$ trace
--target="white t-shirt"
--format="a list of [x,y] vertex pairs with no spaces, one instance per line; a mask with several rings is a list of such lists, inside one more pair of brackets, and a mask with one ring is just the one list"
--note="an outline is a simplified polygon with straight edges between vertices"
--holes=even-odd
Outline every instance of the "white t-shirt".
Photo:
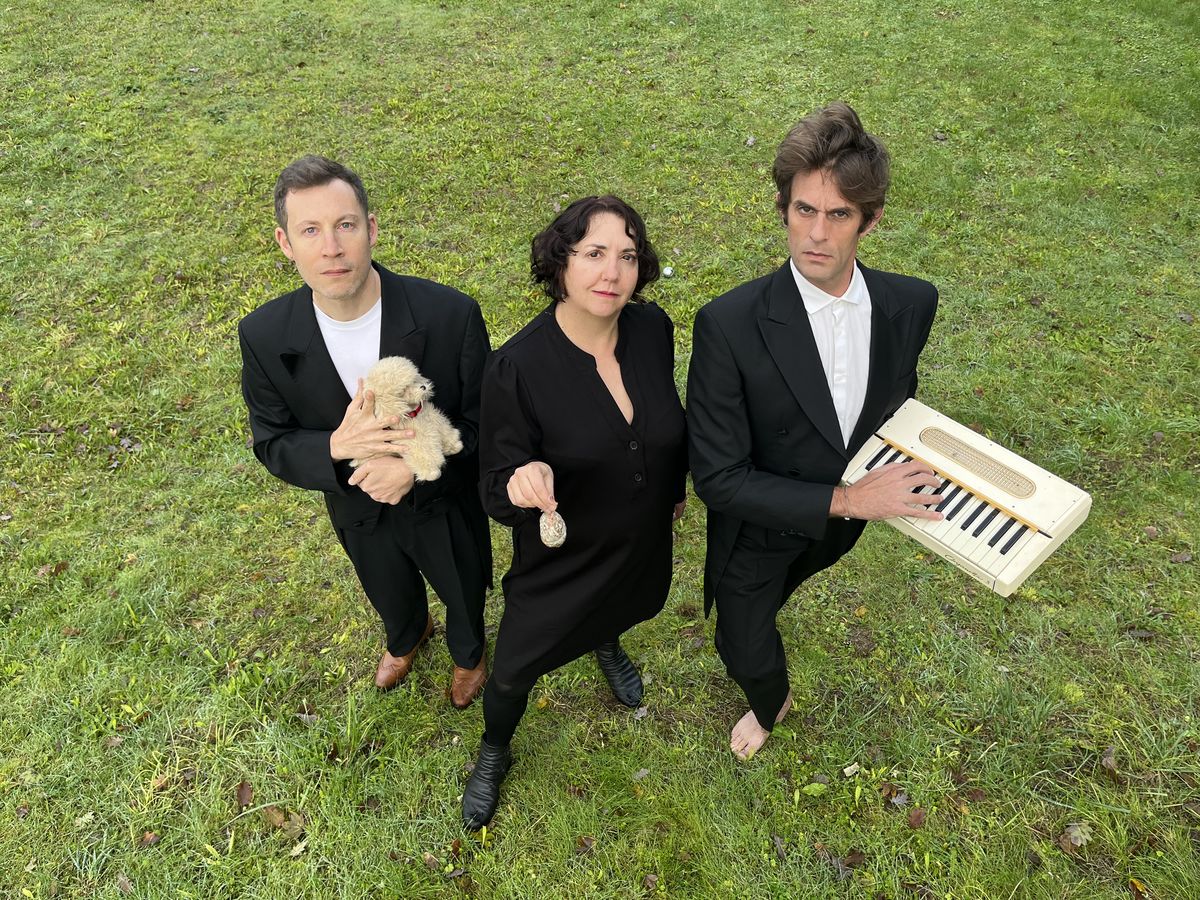
[[339,321],[328,316],[314,303],[314,310],[321,333],[338,374],[351,398],[356,394],[358,378],[365,378],[369,370],[379,359],[382,313],[381,297],[368,311],[358,318],[350,321]]
[[855,263],[851,283],[843,296],[835,297],[812,284],[799,271],[793,262],[789,263],[806,309],[839,422],[844,441],[848,446],[864,404],[868,381],[872,314],[870,295],[859,267]]

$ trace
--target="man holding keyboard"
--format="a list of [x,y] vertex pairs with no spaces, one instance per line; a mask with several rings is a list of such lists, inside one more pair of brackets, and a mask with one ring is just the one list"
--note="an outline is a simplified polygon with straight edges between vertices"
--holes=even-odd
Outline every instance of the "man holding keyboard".
[[926,281],[867,268],[856,261],[859,240],[879,223],[889,182],[889,157],[882,143],[864,130],[855,111],[837,101],[801,120],[781,143],[773,166],[777,208],[786,229],[790,259],[776,272],[741,285],[709,303],[696,315],[687,399],[690,462],[696,493],[708,508],[704,610],[717,609],[716,644],[728,673],[745,692],[750,709],[731,730],[731,751],[745,760],[761,747],[792,705],[785,654],[775,619],[781,606],[806,578],[834,563],[854,545],[867,522],[901,515],[940,520],[939,478],[917,460],[877,467],[850,487],[838,486],[846,465],[873,432],[917,389],[916,366],[936,313],[937,290]]

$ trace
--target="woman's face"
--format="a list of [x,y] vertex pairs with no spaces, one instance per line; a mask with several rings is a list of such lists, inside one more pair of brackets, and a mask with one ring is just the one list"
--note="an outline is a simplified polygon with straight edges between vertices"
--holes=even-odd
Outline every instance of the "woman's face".
[[627,235],[625,221],[619,216],[610,212],[599,212],[592,216],[586,234],[573,248],[562,277],[565,291],[564,303],[571,307],[601,318],[615,317],[630,299],[636,287],[639,269],[637,252],[634,240]]

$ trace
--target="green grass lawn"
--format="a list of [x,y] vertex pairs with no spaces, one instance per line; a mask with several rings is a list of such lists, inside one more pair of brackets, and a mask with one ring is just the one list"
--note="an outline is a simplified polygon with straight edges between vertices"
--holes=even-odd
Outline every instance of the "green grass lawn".
[[[1200,11],[1168,0],[1040,0],[706,3],[577,0],[553,4],[372,3],[58,2],[27,0],[0,11],[0,560],[0,897],[341,898],[460,897],[1200,898],[1200,474],[1200,240]],[[694,498],[679,531],[676,577],[665,612],[626,641],[649,680],[644,718],[617,707],[589,659],[543,678],[514,746],[517,761],[486,837],[462,834],[458,799],[482,726],[479,705],[458,714],[445,699],[451,660],[435,639],[404,688],[382,696],[371,685],[381,631],[332,535],[319,499],[270,478],[248,451],[235,323],[297,280],[272,241],[270,190],[281,166],[306,151],[336,156],[363,174],[381,223],[377,258],[394,269],[449,282],[478,298],[497,346],[543,305],[528,281],[528,238],[571,198],[611,190],[635,203],[673,276],[648,291],[675,319],[681,385],[697,307],[786,257],[769,175],[775,145],[797,117],[838,97],[852,103],[894,154],[894,185],[882,226],[862,244],[864,261],[938,283],[943,303],[922,367],[921,399],[1093,493],[1089,522],[1011,599],[998,598],[889,528],[874,525],[844,563],[804,587],[782,613],[798,707],[757,758],[739,765],[725,747],[743,700],[716,657],[702,609],[703,511]],[[498,563],[507,561],[508,535],[495,531]]]

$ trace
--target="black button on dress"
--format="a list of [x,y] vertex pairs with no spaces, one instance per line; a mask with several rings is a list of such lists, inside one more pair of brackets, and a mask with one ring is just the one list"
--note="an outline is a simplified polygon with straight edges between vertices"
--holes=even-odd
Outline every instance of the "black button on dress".
[[[632,422],[627,423],[600,376],[593,357],[570,342],[554,319],[553,304],[494,353],[483,380],[480,440],[481,494],[486,511],[499,522],[512,527],[513,560],[502,581],[505,606],[491,665],[496,678],[506,684],[527,684],[657,614],[664,606],[672,576],[672,509],[684,497],[686,468],[685,418],[674,380],[673,325],[658,305],[629,303],[620,312],[616,353],[623,383],[635,409]],[[537,510],[516,509],[508,500],[507,483],[514,470],[533,459],[547,463],[554,472],[554,492],[567,529],[565,544],[549,549],[540,540]]]

